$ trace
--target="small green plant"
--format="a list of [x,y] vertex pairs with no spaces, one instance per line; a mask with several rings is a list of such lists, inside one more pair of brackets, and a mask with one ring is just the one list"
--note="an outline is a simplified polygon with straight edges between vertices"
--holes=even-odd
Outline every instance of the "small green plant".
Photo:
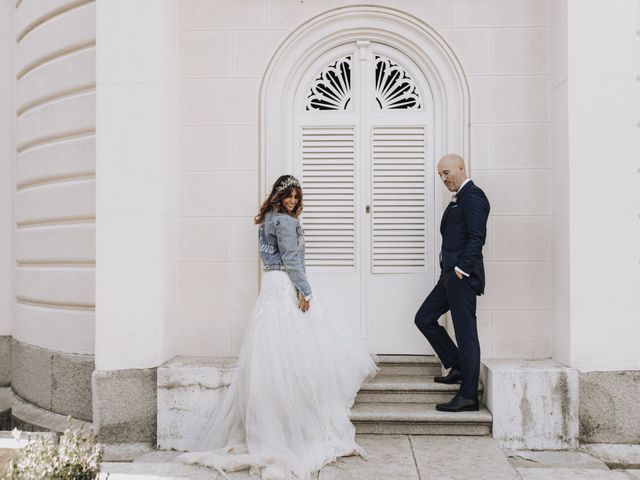
[[[26,446],[21,449],[16,457],[9,462],[1,480],[94,480],[98,478],[104,452],[102,446],[95,441],[95,437],[91,431],[82,426],[78,429],[72,429],[71,417],[67,418],[67,428],[59,439],[56,434],[46,435],[31,435]],[[12,433],[16,440],[20,440],[22,433],[15,428]]]

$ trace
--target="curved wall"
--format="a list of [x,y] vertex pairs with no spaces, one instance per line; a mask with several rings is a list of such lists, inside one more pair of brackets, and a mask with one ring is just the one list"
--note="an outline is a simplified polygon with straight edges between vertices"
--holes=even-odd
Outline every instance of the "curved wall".
[[[95,141],[96,26],[94,1],[62,0],[20,0],[15,2],[14,20],[15,48],[15,146],[13,216],[14,227],[13,324],[12,363],[13,387],[17,394],[46,409],[91,419],[90,375],[93,368],[95,300]],[[71,363],[79,368],[68,368]]]

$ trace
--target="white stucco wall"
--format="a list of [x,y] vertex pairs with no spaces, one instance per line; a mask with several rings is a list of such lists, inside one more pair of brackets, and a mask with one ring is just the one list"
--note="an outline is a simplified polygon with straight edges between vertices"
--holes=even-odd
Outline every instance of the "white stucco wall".
[[[237,355],[246,321],[258,290],[257,232],[251,221],[259,205],[258,98],[260,82],[268,61],[287,34],[310,17],[338,6],[357,4],[344,1],[301,2],[289,0],[228,2],[220,0],[183,0],[179,1],[180,108],[179,117],[177,309],[181,327],[176,334],[176,353],[186,355]],[[549,2],[542,0],[460,0],[373,2],[404,10],[436,28],[458,55],[469,79],[471,95],[471,176],[487,192],[492,204],[486,259],[488,288],[479,305],[479,324],[483,355],[498,357],[546,357],[551,355],[551,312],[549,148],[549,61]],[[425,284],[425,296],[431,286]]]
[[607,2],[568,0],[553,6],[565,14],[565,21],[554,24],[554,34],[558,39],[558,49],[564,48],[569,61],[560,61],[554,71],[554,86],[552,101],[557,103],[554,125],[557,129],[558,149],[554,153],[554,281],[556,303],[554,355],[561,361],[581,370],[624,370],[640,368],[640,132],[640,2],[620,0]]
[[11,320],[13,300],[12,283],[13,268],[12,263],[13,255],[12,251],[13,235],[13,188],[14,116],[14,109],[13,100],[15,85],[13,70],[14,52],[13,13],[14,8],[11,2],[1,2],[0,7],[0,70],[0,335],[11,335]]
[[[66,352],[94,353],[94,299],[99,298],[98,369],[154,366],[172,355],[236,355],[259,286],[256,228],[251,222],[259,204],[258,96],[263,72],[279,44],[297,25],[333,7],[357,4],[349,1],[227,0],[111,0],[99,4],[98,26],[103,31],[96,60],[96,4],[63,0],[25,0],[0,6],[0,62],[17,66],[0,76],[0,334],[12,333],[18,340]],[[460,58],[469,82],[471,101],[471,177],[487,192],[492,204],[486,257],[488,292],[479,302],[479,327],[484,357],[548,357],[583,370],[640,368],[640,126],[640,1],[554,0],[398,0],[375,3],[409,12],[435,28]],[[98,110],[99,192],[96,208],[96,62],[98,66],[98,92],[104,108]],[[102,261],[96,280],[96,240]],[[625,269],[611,257],[624,259]],[[15,98],[12,85],[18,75]]]
[[14,338],[27,343],[65,352],[92,353],[94,349],[95,265],[95,4],[60,0],[24,0],[15,4],[16,67],[13,73],[18,78],[15,100],[16,127],[15,142],[16,154],[14,175],[15,264],[14,279],[15,302],[13,332]]
[[177,12],[174,0],[107,0],[98,3],[97,22],[97,120],[98,132],[96,154],[98,186],[97,190],[96,369],[103,370],[155,367],[172,356],[173,330],[182,328],[175,316],[175,231],[176,117],[176,32]]

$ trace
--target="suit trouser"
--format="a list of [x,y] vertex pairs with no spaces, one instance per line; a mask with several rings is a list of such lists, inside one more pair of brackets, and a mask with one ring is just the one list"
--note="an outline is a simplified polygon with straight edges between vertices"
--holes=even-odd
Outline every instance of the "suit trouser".
[[[476,298],[477,294],[466,278],[459,279],[454,271],[441,272],[439,280],[418,311],[415,318],[415,324],[427,339],[446,368],[457,366],[462,376],[462,382],[459,393],[467,398],[477,398],[477,393],[480,363],[480,347],[478,338],[476,312]],[[450,309],[455,332],[457,348],[444,327],[438,324],[438,319]]]

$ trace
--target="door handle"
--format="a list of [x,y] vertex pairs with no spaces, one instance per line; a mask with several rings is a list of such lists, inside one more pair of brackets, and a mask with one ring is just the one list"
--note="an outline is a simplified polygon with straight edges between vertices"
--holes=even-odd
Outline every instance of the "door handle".
[[371,212],[371,208],[370,205],[367,205],[365,211],[366,209],[366,213],[369,214]]

